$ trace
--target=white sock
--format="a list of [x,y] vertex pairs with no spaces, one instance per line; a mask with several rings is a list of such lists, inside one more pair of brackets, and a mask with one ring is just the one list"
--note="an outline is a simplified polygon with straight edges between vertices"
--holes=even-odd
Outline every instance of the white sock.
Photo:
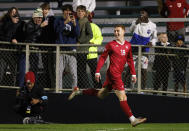
[[129,122],[134,122],[136,118],[132,115],[129,119],[131,121]]

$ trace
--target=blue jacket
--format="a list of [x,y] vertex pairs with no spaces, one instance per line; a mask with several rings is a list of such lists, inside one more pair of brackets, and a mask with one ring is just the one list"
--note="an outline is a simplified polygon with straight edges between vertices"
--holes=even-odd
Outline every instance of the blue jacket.
[[[56,44],[75,44],[77,43],[77,39],[79,35],[80,30],[79,27],[78,20],[76,20],[76,26],[74,26],[72,22],[70,22],[66,24],[64,24],[65,19],[63,18],[57,18],[54,23],[54,27],[56,35]],[[64,48],[64,50],[72,50],[76,48],[77,47],[68,47]]]

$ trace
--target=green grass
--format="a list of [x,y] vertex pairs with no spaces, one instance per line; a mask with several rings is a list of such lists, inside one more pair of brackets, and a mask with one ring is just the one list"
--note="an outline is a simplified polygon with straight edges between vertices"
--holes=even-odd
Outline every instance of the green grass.
[[139,125],[136,127],[131,127],[131,125],[129,124],[114,124],[108,123],[110,124],[40,124],[32,125],[14,124],[0,124],[0,131],[189,131],[189,124],[187,123],[176,123],[170,124],[150,123]]

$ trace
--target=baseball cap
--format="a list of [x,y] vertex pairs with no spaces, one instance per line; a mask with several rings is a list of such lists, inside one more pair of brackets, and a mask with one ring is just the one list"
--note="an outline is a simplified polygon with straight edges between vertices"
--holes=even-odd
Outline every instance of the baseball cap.
[[184,43],[185,39],[183,35],[179,35],[176,37],[176,41],[181,40],[182,40]]
[[25,76],[25,82],[28,83],[35,83],[35,76],[33,72],[31,71],[30,71],[26,73]]
[[43,17],[43,12],[41,8],[37,8],[34,12],[32,17],[34,18],[37,17]]

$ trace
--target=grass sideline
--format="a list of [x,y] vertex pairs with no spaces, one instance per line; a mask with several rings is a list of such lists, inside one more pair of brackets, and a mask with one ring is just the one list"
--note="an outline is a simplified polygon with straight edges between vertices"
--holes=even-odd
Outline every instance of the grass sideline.
[[165,123],[147,123],[140,125],[139,125],[136,127],[131,127],[131,125],[129,124],[121,124],[110,123],[106,124],[39,124],[31,125],[33,124],[28,125],[18,124],[0,124],[0,131],[189,131],[189,124],[187,123],[173,123],[169,124]]

